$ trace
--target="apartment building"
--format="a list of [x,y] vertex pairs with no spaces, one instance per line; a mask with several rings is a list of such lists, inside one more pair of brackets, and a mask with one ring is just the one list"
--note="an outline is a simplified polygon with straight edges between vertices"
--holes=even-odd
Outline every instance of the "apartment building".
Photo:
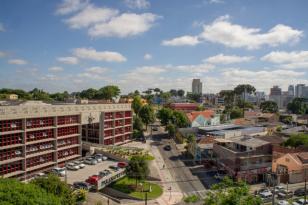
[[91,142],[106,144],[115,144],[124,143],[131,138],[132,130],[132,116],[130,104],[99,104],[77,105],[53,105],[34,102],[36,103],[26,102],[28,103],[12,106],[0,106],[0,176],[7,177],[11,177],[26,178],[38,172],[44,171],[56,166],[64,166],[65,161],[76,159],[81,156],[81,150],[83,127],[86,133],[83,138]]
[[218,138],[214,140],[218,143],[214,143],[213,148],[214,155],[217,157],[217,165],[228,172],[228,175],[234,178],[234,179],[247,181],[249,183],[254,183],[264,181],[265,174],[271,170],[272,161],[272,157],[271,146],[270,142],[259,139],[254,137],[248,136],[242,136],[226,139]]

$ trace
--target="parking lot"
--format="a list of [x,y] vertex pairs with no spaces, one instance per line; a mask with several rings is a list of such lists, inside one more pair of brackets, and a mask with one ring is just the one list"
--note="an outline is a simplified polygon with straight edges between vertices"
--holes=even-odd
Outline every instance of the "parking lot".
[[[117,165],[117,161],[107,160],[96,164],[97,165],[87,165],[82,169],[80,169],[76,171],[71,170],[67,170],[67,182],[68,184],[72,184],[77,181],[85,181],[88,177],[99,173],[99,171],[103,171],[105,169],[109,169],[107,168],[111,165]],[[60,177],[64,180],[66,179],[64,177]]]

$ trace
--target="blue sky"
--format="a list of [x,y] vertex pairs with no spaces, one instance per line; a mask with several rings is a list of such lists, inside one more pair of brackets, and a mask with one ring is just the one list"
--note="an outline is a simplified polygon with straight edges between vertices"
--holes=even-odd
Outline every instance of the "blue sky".
[[44,0],[1,0],[0,5],[0,87],[20,88],[28,90],[38,87],[51,92],[67,90],[77,91],[91,87],[98,88],[110,84],[118,84],[124,94],[136,89],[143,90],[157,86],[167,91],[172,88],[190,91],[192,78],[200,78],[203,82],[203,90],[208,93],[231,88],[241,83],[249,83],[255,86],[258,90],[268,92],[273,85],[279,85],[285,90],[289,84],[308,83],[308,42],[307,38],[308,28],[308,1],[300,0],[195,0],[70,0],[48,1]]

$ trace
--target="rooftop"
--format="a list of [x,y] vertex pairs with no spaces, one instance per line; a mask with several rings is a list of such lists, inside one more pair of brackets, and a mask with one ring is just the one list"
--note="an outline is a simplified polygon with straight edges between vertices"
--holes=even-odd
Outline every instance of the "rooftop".
[[234,143],[248,147],[250,147],[254,148],[262,146],[267,144],[271,144],[267,141],[265,141],[254,137],[248,136],[242,136],[240,137],[234,137],[230,139],[234,142]]

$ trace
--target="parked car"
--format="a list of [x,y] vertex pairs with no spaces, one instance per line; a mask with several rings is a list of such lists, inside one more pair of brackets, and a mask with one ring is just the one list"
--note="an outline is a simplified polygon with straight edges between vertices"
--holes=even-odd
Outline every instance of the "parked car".
[[88,183],[92,185],[97,185],[98,181],[101,177],[98,175],[93,175],[89,177],[88,178],[86,181]]
[[155,126],[151,129],[154,131],[158,131],[158,127]]
[[296,202],[292,202],[292,205],[300,205],[300,204]]
[[298,203],[300,205],[307,205],[308,204],[308,200],[307,199],[306,204],[304,199],[299,199],[295,202]]
[[105,161],[108,159],[105,155],[104,157],[103,154],[96,154],[95,153],[94,158],[101,161],[98,162]]
[[66,171],[65,168],[55,167],[57,168],[53,168],[51,172],[57,175],[62,177],[66,175]]
[[74,182],[73,184],[73,188],[77,189],[81,189],[90,190],[92,187],[92,185],[86,182],[78,181],[80,182]]
[[276,203],[279,205],[290,205],[288,201],[282,200],[281,200]]
[[261,192],[259,195],[263,202],[264,203],[270,202],[272,199],[272,193],[269,191],[263,191],[265,192]]
[[104,170],[99,172],[99,176],[104,177],[109,175],[110,174],[112,173],[108,170],[106,169]]
[[73,161],[74,164],[79,166],[80,170],[81,169],[85,167],[85,163],[84,165],[83,161],[79,160],[75,161]]
[[85,164],[94,165],[98,164],[97,163],[97,160],[93,158],[87,158],[84,160]]
[[164,148],[165,151],[170,151],[171,150],[171,146],[170,145],[166,145]]
[[110,165],[109,168],[114,171],[118,171],[120,168],[118,166]]
[[67,164],[66,167],[68,170],[75,170],[73,171],[79,170],[79,166],[74,163],[71,162]]
[[128,166],[128,163],[126,162],[118,162],[117,166],[120,168],[124,168]]
[[300,189],[296,189],[294,192],[294,195],[297,196],[304,196],[305,194],[305,189],[303,188],[298,188]]
[[280,190],[282,191],[278,192],[277,197],[279,199],[288,199],[293,197],[293,192],[292,191]]

